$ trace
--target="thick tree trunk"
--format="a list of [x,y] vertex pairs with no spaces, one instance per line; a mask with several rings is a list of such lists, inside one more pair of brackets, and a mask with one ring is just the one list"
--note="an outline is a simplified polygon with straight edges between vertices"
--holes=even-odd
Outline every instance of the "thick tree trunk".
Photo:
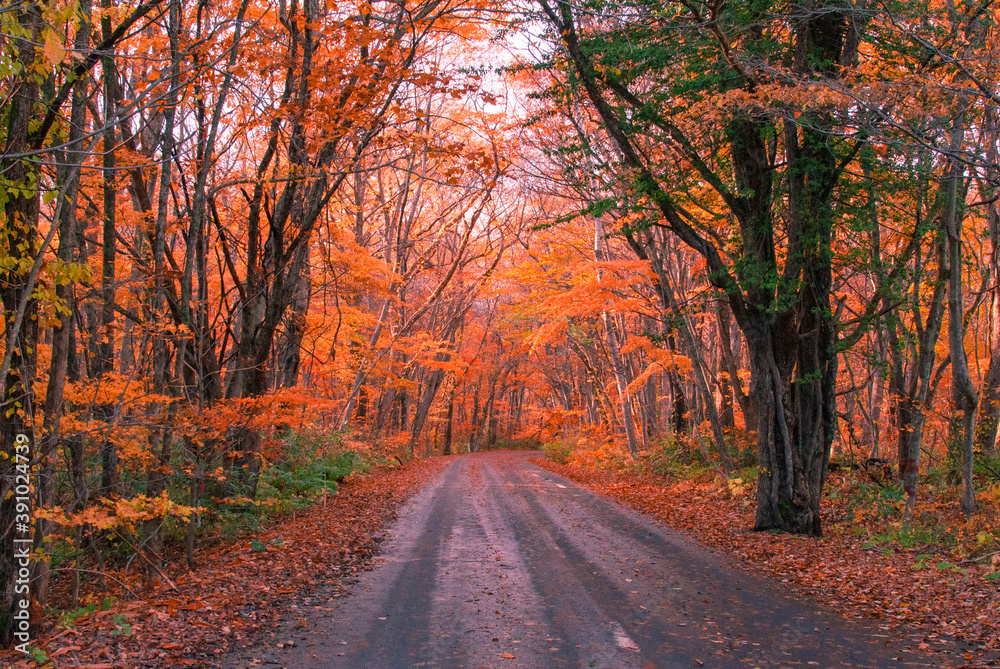
[[[17,466],[35,458],[33,383],[37,336],[37,301],[30,298],[30,278],[16,266],[0,270],[0,301],[3,309],[5,342],[4,357],[8,365],[0,379],[2,390],[0,397],[0,645],[6,645],[13,639],[15,604],[14,589],[19,567],[15,552],[15,538],[26,539],[26,532],[17,532],[18,503],[29,497],[26,486],[20,493]],[[31,261],[38,251],[39,194],[36,163],[14,158],[0,161],[5,181],[23,187],[11,192],[4,205],[3,220],[8,248],[3,251],[6,257]],[[6,153],[17,155],[27,151],[30,127],[40,93],[35,76],[30,74],[21,80],[12,82],[10,98],[7,103]],[[24,73],[31,73],[35,60],[35,49],[43,23],[39,5],[25,5],[11,9],[15,12],[13,19],[25,33],[23,37],[11,38],[16,47],[18,63]],[[28,441],[28,453],[16,448],[25,437]]]
[[[785,307],[775,314],[747,309],[741,325],[751,351],[752,395],[757,408],[759,461],[757,529],[778,528],[817,536],[821,535],[820,501],[837,420],[835,391],[838,365],[831,299],[832,281],[831,247],[832,223],[828,189],[836,175],[836,158],[827,144],[828,137],[819,131],[785,121],[784,144],[789,173],[789,246],[793,249],[784,269],[785,280],[801,278],[803,287],[797,287],[792,308]],[[798,39],[808,43],[816,26],[801,26]],[[756,140],[743,134],[742,141],[748,146]],[[783,283],[778,290],[793,290],[791,283]]]
[[[754,529],[779,529],[818,536],[822,534],[820,515],[820,493],[828,462],[832,433],[830,426],[836,415],[828,405],[832,398],[832,387],[827,394],[828,376],[835,373],[836,357],[826,360],[821,377],[796,384],[790,372],[781,372],[775,360],[775,351],[782,352],[783,346],[768,326],[757,328],[743,326],[751,354],[751,398],[758,411],[757,438],[759,462],[758,489],[758,505]],[[812,385],[801,390],[797,385]]]
[[295,386],[298,382],[301,363],[301,351],[303,338],[306,330],[306,316],[308,312],[311,288],[310,283],[308,244],[302,246],[303,263],[303,270],[299,277],[293,301],[284,318],[285,332],[279,364],[279,371],[281,375],[280,383],[282,387],[290,388]]

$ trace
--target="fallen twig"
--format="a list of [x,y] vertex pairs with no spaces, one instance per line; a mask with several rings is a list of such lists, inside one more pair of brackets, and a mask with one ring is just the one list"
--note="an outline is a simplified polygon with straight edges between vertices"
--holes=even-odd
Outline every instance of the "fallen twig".
[[88,573],[111,579],[117,583],[129,593],[133,598],[137,598],[137,594],[122,581],[106,573],[94,570],[82,569],[74,567],[65,567],[63,568],[53,568],[49,570],[54,572],[61,571],[75,571],[83,573]]
[[977,558],[973,558],[967,559],[962,561],[961,564],[971,564],[979,562],[984,560],[993,556],[1000,555],[1000,551],[994,551],[994,552],[986,554]]

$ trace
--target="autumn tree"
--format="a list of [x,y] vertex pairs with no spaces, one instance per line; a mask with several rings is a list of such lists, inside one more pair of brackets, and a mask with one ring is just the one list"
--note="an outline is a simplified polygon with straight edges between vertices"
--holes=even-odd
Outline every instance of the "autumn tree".
[[[417,90],[452,99],[474,94],[476,82],[434,60],[446,37],[460,42],[479,29],[459,19],[481,15],[457,2],[371,3],[328,8],[309,2],[273,6],[245,0],[214,5],[173,0],[113,8],[110,3],[27,5],[3,13],[3,86],[12,104],[4,106],[4,201],[0,290],[4,308],[4,455],[11,455],[15,436],[41,426],[38,505],[58,505],[56,453],[65,445],[73,497],[61,509],[45,508],[36,523],[37,548],[47,552],[54,529],[75,533],[78,566],[88,559],[100,560],[111,536],[130,544],[150,576],[158,576],[163,525],[167,516],[202,503],[216,465],[228,461],[235,481],[252,494],[261,460],[259,433],[281,429],[283,403],[261,397],[300,385],[317,228],[331,216],[331,203],[351,174],[390,168],[377,158],[414,142],[412,118],[426,112],[421,97],[414,108],[405,100]],[[466,184],[487,194],[498,163],[478,148],[465,156],[478,181]],[[0,565],[4,635],[8,639],[13,567],[8,549]],[[0,525],[12,528],[11,459],[4,457]],[[44,410],[35,410],[36,369],[43,371]],[[474,223],[462,226],[458,246],[484,232]],[[42,562],[35,569],[43,601],[48,572]],[[463,155],[463,143],[451,139],[443,157]],[[427,253],[447,266],[447,244]],[[487,248],[504,248],[495,231],[487,236]],[[187,555],[192,566],[193,526],[187,527]],[[37,359],[40,340],[53,342],[42,361]],[[92,468],[100,472],[101,486],[91,490]],[[9,550],[13,534],[5,528],[2,537]]]
[[[665,226],[706,259],[711,284],[724,293],[749,345],[752,377],[750,395],[758,414],[756,429],[760,467],[757,527],[821,534],[819,503],[836,422],[837,338],[832,301],[832,243],[837,225],[832,199],[845,169],[864,142],[850,138],[843,112],[829,96],[816,94],[854,65],[865,21],[852,7],[804,3],[782,13],[777,7],[679,3],[662,9],[639,3],[602,5],[585,11],[572,5],[539,2],[540,14],[559,46],[548,62],[559,94],[583,97],[599,117],[603,129],[590,140],[611,142],[621,158],[617,164],[619,191],[604,205],[629,211],[629,197],[640,199],[632,208],[650,212],[647,221],[628,225],[622,230],[636,254],[660,268],[663,249],[656,243],[651,227]],[[725,212],[733,226],[721,234],[694,216],[677,165],[683,166],[712,189],[713,204]]]
[[[3,386],[0,408],[5,418],[0,435],[0,479],[0,523],[4,553],[0,561],[0,640],[10,640],[15,564],[13,558],[15,503],[13,494],[14,439],[24,433],[34,445],[36,405],[32,386],[36,378],[41,303],[66,296],[52,294],[52,289],[72,278],[72,273],[58,272],[67,266],[72,242],[60,242],[61,254],[53,275],[42,274],[45,254],[60,228],[67,233],[73,216],[82,138],[80,126],[69,132],[69,145],[53,129],[67,99],[74,97],[70,119],[80,124],[83,88],[76,82],[90,73],[105,52],[115,47],[157,3],[138,4],[117,26],[107,22],[99,43],[90,48],[90,18],[79,15],[77,4],[23,5],[3,14],[4,48],[0,57],[5,95],[11,102],[4,106],[3,154],[1,160],[4,174],[0,295],[4,311],[4,348],[0,376]],[[61,169],[62,182],[52,185],[43,170],[45,155],[51,144],[72,154]],[[78,58],[70,59],[63,44],[67,38],[54,27],[70,20],[78,26],[74,37]],[[46,191],[55,195],[55,209],[44,235],[41,226],[42,196]],[[51,497],[51,464],[44,464],[40,489],[44,497]],[[41,458],[52,458],[51,433],[41,444]],[[39,455],[32,450],[32,460]]]

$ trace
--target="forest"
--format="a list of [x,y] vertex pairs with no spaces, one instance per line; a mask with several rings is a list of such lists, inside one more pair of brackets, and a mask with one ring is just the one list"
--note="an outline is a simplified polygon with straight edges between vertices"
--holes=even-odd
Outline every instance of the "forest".
[[434,455],[523,447],[609,467],[641,462],[668,473],[696,461],[712,477],[756,490],[745,521],[755,529],[822,536],[824,487],[832,471],[861,470],[896,490],[901,524],[920,516],[925,487],[941,491],[976,529],[984,553],[1000,542],[1000,454],[1000,51],[1000,9],[990,1],[890,0],[549,0],[471,3],[464,0],[24,0],[0,9],[0,300],[3,304],[0,434],[0,640],[14,641],[18,546],[29,542],[32,606],[79,607],[95,589],[116,593],[165,576],[168,562],[196,569],[195,550],[331,494],[352,471]]

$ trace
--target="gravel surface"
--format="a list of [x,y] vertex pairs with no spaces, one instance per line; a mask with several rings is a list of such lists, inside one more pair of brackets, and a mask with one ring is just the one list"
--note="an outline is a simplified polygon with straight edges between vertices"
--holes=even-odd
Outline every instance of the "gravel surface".
[[300,611],[275,638],[288,640],[230,658],[225,666],[240,667],[268,665],[298,668],[479,667],[861,667],[935,666],[929,660],[902,653],[885,634],[849,623],[806,602],[787,597],[774,582],[756,579],[676,533],[526,461],[538,453],[500,453],[461,457],[403,507],[375,567],[350,586],[351,596]]

